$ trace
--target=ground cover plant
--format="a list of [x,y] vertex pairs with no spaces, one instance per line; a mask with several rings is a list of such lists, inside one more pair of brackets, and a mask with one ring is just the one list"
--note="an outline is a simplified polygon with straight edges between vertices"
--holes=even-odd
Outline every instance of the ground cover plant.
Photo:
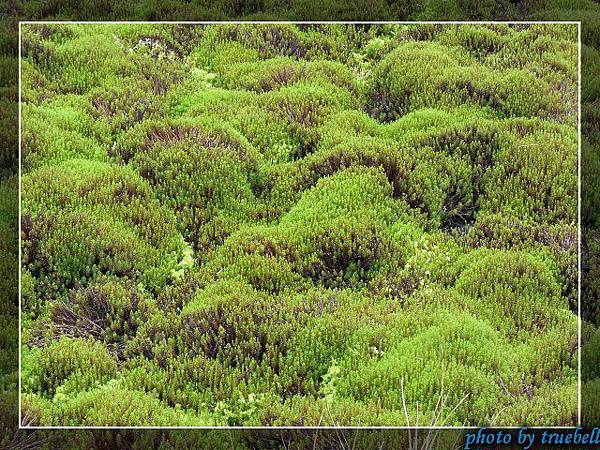
[[33,425],[139,425],[224,426],[573,424],[577,416],[577,34],[575,25],[183,25],[31,24],[22,29],[22,414]]

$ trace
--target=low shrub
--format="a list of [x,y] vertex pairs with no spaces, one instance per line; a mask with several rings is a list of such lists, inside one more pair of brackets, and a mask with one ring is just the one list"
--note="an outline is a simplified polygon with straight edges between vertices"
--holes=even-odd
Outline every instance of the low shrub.
[[569,223],[576,223],[577,174],[576,172],[577,162],[576,139],[574,135],[559,133],[553,130],[541,129],[522,137],[511,145],[506,145],[498,153],[496,164],[487,173],[483,185],[484,194],[480,202],[480,210],[491,212],[512,212],[520,216],[527,216],[542,222],[550,222],[563,221]]
[[391,250],[391,243],[386,231],[386,224],[393,220],[394,213],[390,196],[391,187],[381,171],[374,169],[367,169],[360,172],[351,170],[341,171],[330,177],[321,179],[312,190],[307,191],[291,210],[280,220],[280,226],[290,230],[289,238],[301,256],[298,264],[305,275],[328,286],[342,286],[348,283],[353,285],[362,279],[369,279],[369,273],[377,264],[378,259],[386,257]]
[[22,112],[24,123],[21,140],[21,151],[25,167],[35,168],[45,164],[63,162],[69,159],[80,158],[102,161],[107,159],[104,145],[105,131],[91,120],[86,114],[79,98],[71,97],[70,101],[63,104],[56,104],[54,108],[48,107],[41,108],[34,105],[23,105]]
[[[415,424],[417,400],[423,423],[433,422],[439,397],[444,396],[449,409],[456,409],[451,417],[441,416],[446,424],[458,424],[477,415],[480,423],[495,413],[502,396],[501,389],[496,382],[497,374],[510,371],[510,362],[504,358],[503,347],[492,327],[458,311],[446,312],[438,310],[430,327],[383,352],[381,356],[376,355],[358,366],[357,359],[346,358],[341,365],[336,395],[359,399],[377,399],[387,410],[401,410],[406,405],[409,421]],[[474,396],[470,401],[462,399]]]
[[62,164],[45,166],[29,173],[22,181],[23,195],[23,210],[31,214],[60,214],[66,211],[96,209],[112,215],[122,220],[132,227],[151,244],[167,252],[177,250],[180,246],[180,238],[176,230],[173,214],[156,200],[150,185],[131,169],[105,162],[98,162],[75,158]]
[[351,107],[355,101],[348,91],[326,83],[297,83],[297,84],[266,93],[259,100],[259,105],[267,109],[273,115],[273,119],[286,125],[297,149],[294,154],[295,158],[300,158],[312,152],[316,147],[321,137],[319,127],[329,115]]
[[101,88],[91,89],[88,95],[90,99],[89,111],[91,116],[98,120],[103,120],[107,121],[114,135],[130,128],[136,124],[159,115],[163,111],[160,97],[149,81],[141,82],[132,77],[127,79],[119,80],[112,85]]
[[353,74],[347,66],[333,61],[323,60],[312,61],[304,63],[299,62],[291,58],[280,57],[261,61],[241,63],[229,68],[217,81],[225,87],[231,89],[244,89],[259,92],[265,92],[277,89],[300,82],[311,83],[329,83],[354,93],[359,90],[354,79]]
[[50,308],[51,330],[59,336],[82,337],[91,336],[105,343],[118,358],[122,358],[128,340],[135,335],[139,326],[149,318],[151,314],[157,314],[157,309],[155,303],[146,293],[138,291],[133,282],[121,283],[113,279],[107,278],[102,280],[97,280],[89,286],[70,292],[67,300],[54,303]]
[[99,275],[111,275],[144,282],[147,290],[160,290],[171,276],[173,270],[178,268],[176,255],[163,252],[155,247],[144,238],[138,235],[134,228],[101,210],[76,210],[62,212],[50,215],[40,214],[25,215],[22,222],[23,254],[22,265],[34,276],[36,292],[50,299],[63,294],[69,289],[85,285]]

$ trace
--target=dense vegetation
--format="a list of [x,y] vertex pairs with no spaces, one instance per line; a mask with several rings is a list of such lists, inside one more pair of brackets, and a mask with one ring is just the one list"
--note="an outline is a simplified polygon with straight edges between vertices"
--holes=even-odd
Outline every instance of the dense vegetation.
[[23,28],[22,69],[23,413],[31,425],[326,425],[431,424],[572,424],[577,414],[577,28],[571,25],[495,26],[167,25],[29,25]]
[[[507,2],[498,2],[480,17],[478,8],[465,8],[467,2],[456,0],[410,2],[388,1],[377,11],[366,8],[376,2],[341,2],[334,8],[324,8],[322,3],[303,0],[257,2],[237,0],[207,3],[200,0],[186,2],[150,0],[129,5],[127,9],[122,2],[86,0],[75,7],[72,1],[60,0],[45,2],[25,2],[17,1],[0,3],[2,36],[1,51],[3,62],[0,83],[1,88],[0,129],[0,246],[2,270],[0,302],[0,445],[10,448],[41,447],[50,449],[161,448],[220,448],[251,449],[264,448],[325,449],[354,448],[377,449],[406,447],[407,433],[403,430],[250,430],[240,431],[218,430],[212,432],[184,430],[97,430],[81,431],[17,430],[17,204],[17,27],[18,20],[37,19],[147,20],[153,16],[165,20],[204,20],[266,18],[280,20],[308,18],[306,8],[314,10],[310,18],[324,20],[338,19],[409,20],[416,18],[430,20],[494,18],[508,19],[581,20],[583,29],[582,78],[583,110],[582,219],[582,305],[584,316],[583,353],[582,418],[585,423],[597,424],[600,419],[599,387],[600,367],[596,362],[600,343],[597,332],[600,285],[597,281],[600,249],[599,216],[597,202],[600,145],[597,109],[599,71],[600,23],[599,5],[591,0],[514,0]],[[438,448],[456,448],[459,442],[449,429],[434,435],[449,442],[440,442]],[[431,435],[421,431],[414,440],[426,445]]]

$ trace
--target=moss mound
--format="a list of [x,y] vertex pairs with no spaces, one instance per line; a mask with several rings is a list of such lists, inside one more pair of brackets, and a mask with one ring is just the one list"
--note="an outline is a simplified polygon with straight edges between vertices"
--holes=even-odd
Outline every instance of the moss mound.
[[[311,25],[279,24],[151,25],[23,25],[22,98],[22,221],[23,409],[32,424],[118,426],[248,426],[391,425],[422,424],[453,425],[572,425],[577,407],[577,29],[568,25]],[[475,17],[486,16],[493,3],[450,2],[456,16],[468,9]],[[597,376],[594,365],[584,365],[585,377]],[[585,316],[598,317],[598,308],[591,305]],[[583,95],[595,96],[593,85]],[[593,119],[593,107],[583,112]]]

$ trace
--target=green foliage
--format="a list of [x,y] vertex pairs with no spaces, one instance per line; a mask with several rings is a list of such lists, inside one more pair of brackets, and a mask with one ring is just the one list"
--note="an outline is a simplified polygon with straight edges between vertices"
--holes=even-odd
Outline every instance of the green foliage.
[[128,167],[80,159],[68,161],[60,165],[50,165],[31,172],[22,180],[23,196],[23,209],[30,213],[48,215],[54,213],[59,214],[71,210],[102,210],[123,220],[134,228],[152,244],[167,251],[178,247],[177,237],[171,213],[155,199],[150,185]]
[[41,423],[49,422],[54,426],[138,426],[150,425],[163,426],[207,426],[211,423],[180,409],[167,407],[151,396],[142,392],[120,388],[117,383],[108,383],[100,387],[86,392],[82,392],[73,398],[57,399],[49,404],[34,396],[25,396],[24,401],[24,410],[33,415]]
[[468,256],[467,260],[473,259],[466,267],[457,281],[456,286],[459,291],[478,300],[489,297],[499,304],[505,315],[511,317],[514,321],[514,331],[517,332],[521,329],[543,329],[549,325],[549,318],[553,309],[561,306],[560,288],[551,269],[541,256],[536,257],[532,255],[500,251],[486,253],[474,252]]
[[226,239],[222,246],[206,266],[206,271],[216,278],[240,278],[248,283],[258,290],[276,293],[289,289],[296,289],[305,282],[295,266],[300,256],[294,245],[289,243],[287,230],[273,227],[256,226],[254,227],[244,227],[234,233]]
[[42,394],[50,398],[57,392],[57,388],[68,381],[77,381],[79,390],[86,390],[96,384],[105,382],[116,376],[117,370],[116,360],[101,343],[91,340],[69,338],[65,337],[52,343],[45,348],[25,357],[27,363],[23,368],[26,375],[25,380],[26,386],[35,387]]
[[[573,167],[577,165],[576,137],[571,133],[561,133],[551,129],[535,131],[523,137],[511,147],[507,146],[497,154],[497,162],[491,170],[486,181],[490,183],[485,188],[488,194],[482,200],[482,209],[495,212],[512,211],[519,215],[529,216],[537,220],[551,222],[562,221],[573,223],[577,221],[575,212],[577,203],[577,173],[564,167]],[[536,195],[530,195],[534,191]]]
[[305,193],[292,209],[282,219],[280,226],[293,229],[290,239],[302,256],[299,262],[301,269],[311,278],[320,280],[327,285],[337,286],[349,283],[353,285],[369,277],[368,273],[376,264],[378,259],[388,255],[391,245],[385,231],[386,226],[393,218],[392,206],[388,197],[391,192],[391,187],[381,172],[374,170],[366,170],[360,172],[342,171],[330,177],[320,180],[313,189]]
[[357,87],[353,79],[353,75],[349,68],[343,64],[327,60],[302,63],[288,57],[279,57],[261,61],[236,64],[234,68],[230,68],[218,80],[225,87],[231,89],[243,89],[261,92],[276,90],[284,86],[300,82],[329,83],[350,90],[356,91]]
[[[280,308],[289,308],[291,305],[272,304],[267,297],[242,287],[227,283],[222,286],[216,283],[195,296],[193,300],[184,307],[180,316],[181,323],[179,337],[181,341],[179,347],[192,355],[201,354],[218,359],[229,365],[245,365],[245,360],[252,359],[261,361],[265,355],[276,355],[274,348],[280,349],[286,343],[285,334],[273,328],[281,325],[290,327],[291,321],[286,321],[285,311],[276,311]],[[274,337],[278,340],[269,342]]]
[[182,247],[181,237],[177,232],[172,213],[160,205],[153,195],[148,184],[127,168],[85,160],[71,160],[59,166],[45,166],[33,172],[24,179],[22,228],[23,248],[23,265],[35,278],[34,291],[45,298],[63,294],[66,289],[81,286],[104,273],[135,280],[143,280],[149,290],[158,289],[171,277],[171,271],[176,269]]
[[591,380],[600,378],[600,374],[598,371],[598,348],[600,344],[600,333],[596,330],[587,342],[583,343],[581,350],[582,352],[582,370],[581,374],[582,380]]
[[[507,69],[497,73],[476,64],[472,57],[461,48],[444,46],[434,42],[408,42],[400,45],[376,66],[368,95],[367,111],[374,117],[383,122],[392,121],[415,109],[434,106],[444,108],[453,107],[463,104],[473,104],[491,108],[506,117],[523,116],[557,116],[563,120],[574,112],[561,105],[561,98],[558,92],[552,90],[548,83],[521,69]],[[574,108],[574,98],[570,106]]]
[[[600,159],[597,152],[597,144],[594,144],[583,137],[581,147],[581,161],[582,183],[581,187],[582,193],[582,223],[591,229],[596,229],[600,223],[600,217],[598,213],[596,196],[592,195],[599,183],[599,179],[595,175],[600,168]],[[597,137],[600,139],[600,132]]]
[[147,320],[151,315],[157,313],[157,308],[152,298],[140,291],[130,282],[126,284],[120,283],[115,279],[106,278],[97,281],[87,287],[71,292],[67,301],[54,303],[51,308],[50,314],[52,331],[58,335],[81,336],[92,336],[106,344],[121,357],[129,339],[135,335],[139,326]]
[[273,119],[286,125],[297,149],[293,156],[300,159],[315,149],[320,138],[319,127],[329,115],[342,110],[351,108],[354,102],[352,96],[348,91],[326,83],[317,84],[311,83],[300,83],[274,91],[269,92],[259,100],[259,105],[265,108],[273,115]]
[[159,289],[166,281],[177,262],[174,253],[167,256],[138,234],[134,228],[106,213],[98,210],[78,210],[62,212],[49,217],[43,214],[27,216],[23,222],[24,252],[23,264],[36,278],[36,291],[50,297],[61,294],[64,290],[84,284],[102,274],[111,274],[129,279],[143,281],[149,290]]
[[159,115],[162,111],[160,96],[156,88],[152,87],[150,80],[139,84],[135,78],[116,80],[114,85],[101,88],[92,89],[89,95],[91,115],[94,119],[108,122],[112,132],[115,134],[145,120]]
[[[447,312],[442,310],[437,313],[433,324],[425,331],[382,352],[382,356],[372,358],[359,367],[350,359],[341,370],[345,374],[339,391],[355,398],[378,399],[387,409],[399,410],[403,407],[402,389],[405,393],[405,402],[410,405],[409,420],[415,422],[415,406],[417,400],[423,412],[422,420],[426,423],[432,421],[435,410],[439,395],[446,389],[449,405],[458,406],[455,415],[447,419],[452,424],[458,424],[465,420],[485,421],[486,414],[490,418],[498,404],[501,390],[494,380],[495,374],[505,372],[510,361],[503,358],[502,345],[491,327],[457,311]],[[460,405],[462,397],[473,396],[470,400]]]
[[600,378],[596,378],[582,384],[582,389],[585,395],[582,399],[582,415],[585,419],[585,423],[588,424],[597,423],[598,419],[598,411],[600,411],[600,406],[598,403],[598,394],[600,391]]
[[[533,423],[537,417],[543,415],[545,419],[552,423],[571,422],[574,418],[574,414],[572,410],[563,406],[577,391],[577,384],[560,385],[556,386],[552,389],[547,388],[533,389],[529,397],[524,397],[510,406],[498,416],[498,420],[521,424],[523,425]],[[552,405],[550,409],[546,405]]]
[[23,81],[23,88],[21,94],[22,101],[28,103],[38,104],[53,97],[56,93],[57,87],[55,83],[50,82],[38,68],[28,60],[22,60],[21,74]]
[[587,287],[582,293],[582,316],[592,323],[597,324],[600,317],[600,305],[598,301],[600,290],[600,285],[598,282],[598,265],[600,254],[600,234],[595,229],[585,229],[582,235],[582,258],[589,262],[589,266],[586,270],[582,270],[582,283]]
[[165,205],[175,211],[179,226],[185,237],[193,242],[196,249],[205,250],[222,242],[237,222],[260,213],[257,209],[254,191],[260,188],[259,162],[260,156],[241,134],[222,121],[213,118],[195,119],[196,120],[149,121],[133,128],[115,147],[114,154],[119,160],[131,163],[153,188],[155,193]]
[[56,79],[60,86],[62,92],[80,94],[86,93],[91,87],[96,86],[111,79],[116,75],[122,75],[127,72],[130,62],[125,57],[125,52],[121,49],[116,41],[110,42],[107,36],[93,33],[69,40],[59,45],[55,45],[52,56],[41,62],[46,63],[50,74],[60,71]]
[[105,132],[97,123],[82,110],[82,98],[73,96],[66,96],[54,103],[55,107],[48,107],[42,108],[35,105],[23,105],[22,112],[24,121],[31,123],[31,127],[25,127],[22,132],[21,150],[25,166],[34,168],[50,162],[58,163],[75,158],[82,158],[101,161],[106,160],[106,153],[104,148]]
[[[460,425],[573,424],[576,409],[577,325],[577,32],[572,25],[446,24],[186,24],[23,24],[22,49],[22,301],[23,411],[29,424],[64,426],[237,426],[394,425],[417,424]],[[486,17],[494,8],[494,3],[455,0],[408,5],[358,2],[348,14],[371,14],[392,8],[397,17]],[[141,4],[134,11],[147,20],[217,7]],[[165,447],[168,438],[133,445],[126,433],[115,440],[105,436],[82,442],[79,447]],[[583,109],[589,121],[583,158],[594,171],[595,113],[592,103]],[[336,2],[326,2],[317,9],[305,2],[292,2],[289,13],[319,17],[323,11],[341,12]],[[16,242],[17,232],[10,227],[8,195],[0,195],[0,229]],[[597,320],[594,284],[583,317]],[[15,279],[0,291],[3,306],[16,294]],[[597,255],[595,234],[586,234],[583,251]],[[19,260],[15,251],[0,263],[6,271]],[[1,80],[10,78],[17,67],[9,64],[0,72]],[[597,339],[590,328],[585,352],[592,352]],[[593,364],[583,365],[586,379],[597,376]],[[0,368],[10,364],[9,353],[0,353]],[[252,13],[253,5],[244,3],[237,13]],[[0,192],[16,190],[16,178]],[[596,272],[591,267],[583,276],[592,281]],[[596,98],[592,83],[584,98]],[[218,441],[206,447],[233,447]],[[135,7],[122,4],[113,13]],[[184,449],[203,444],[183,442]],[[276,0],[264,8],[284,5]],[[582,188],[593,192],[593,181]]]

